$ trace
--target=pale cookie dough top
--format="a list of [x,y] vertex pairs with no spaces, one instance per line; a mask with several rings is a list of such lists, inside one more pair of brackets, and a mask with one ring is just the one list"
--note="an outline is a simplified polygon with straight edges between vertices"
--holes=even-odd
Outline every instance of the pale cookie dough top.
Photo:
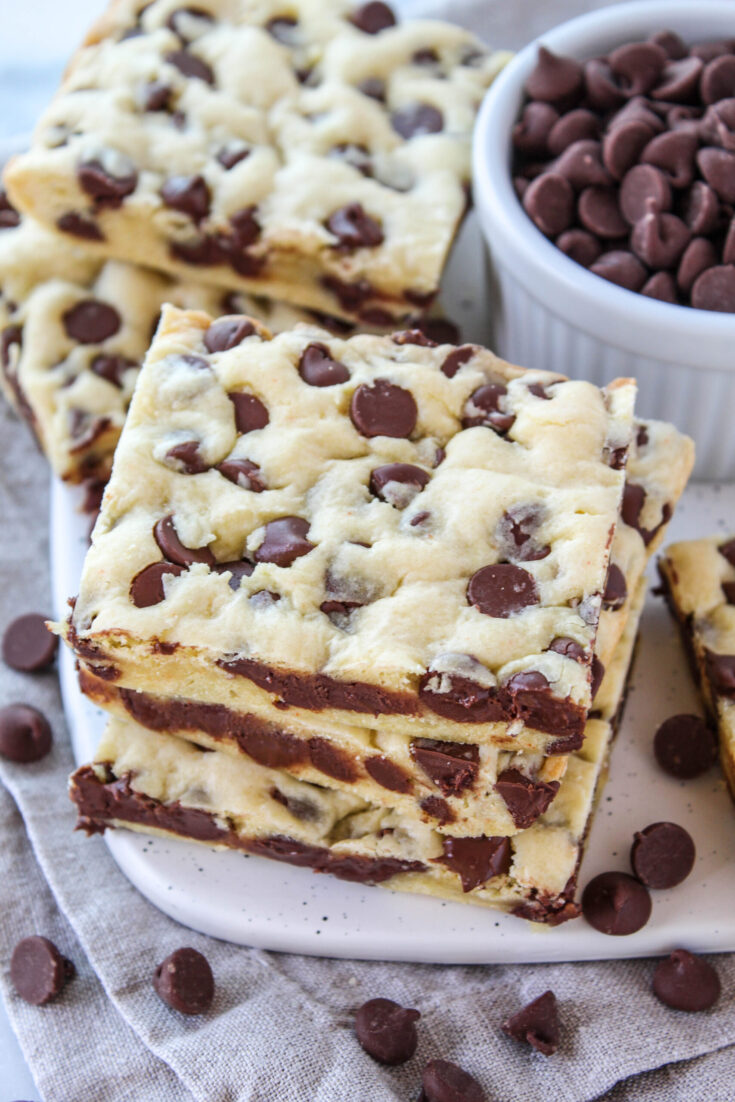
[[157,272],[114,261],[109,262],[17,215],[0,191],[0,329],[2,380],[8,397],[30,423],[56,474],[73,481],[109,474],[112,457],[144,356],[165,301],[181,307],[206,310],[213,315],[245,309],[277,330],[311,319],[305,311],[269,300],[230,294],[194,281],[178,281]]
[[203,649],[209,661],[240,657],[309,675],[360,681],[404,692],[450,693],[454,677],[490,689],[527,670],[535,673],[528,686],[588,706],[589,670],[609,552],[621,498],[635,387],[623,379],[604,391],[589,383],[512,367],[478,346],[435,346],[419,333],[339,339],[306,325],[269,339],[245,318],[219,320],[166,308],[135,393],[85,568],[72,625],[80,639],[101,633],[127,640],[165,640]]
[[[435,293],[449,246],[466,206],[472,127],[482,96],[509,54],[491,53],[464,29],[439,21],[415,21],[397,25],[385,4],[354,5],[344,0],[203,0],[191,7],[174,0],[116,0],[77,54],[56,97],[38,124],[31,151],[16,160],[7,177],[12,196],[31,214],[98,241],[118,214],[137,228],[123,247],[133,250],[148,238],[170,244],[174,260],[232,266],[233,278],[257,276],[274,249],[292,257],[318,258],[317,269],[358,289],[362,282],[416,306]],[[118,251],[115,255],[141,260],[140,256]]]
[[735,538],[721,535],[698,540],[684,541],[669,545],[664,552],[662,564],[677,610],[682,617],[691,617],[691,625],[698,643],[705,649],[718,655],[731,656],[730,693],[735,694]]

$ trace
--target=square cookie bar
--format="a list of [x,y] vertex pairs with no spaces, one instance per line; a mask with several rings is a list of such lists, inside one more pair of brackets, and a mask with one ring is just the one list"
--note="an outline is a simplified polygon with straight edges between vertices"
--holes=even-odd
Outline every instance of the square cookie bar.
[[385,3],[356,6],[344,0],[200,0],[193,8],[170,0],[115,0],[74,58],[57,95],[37,126],[31,150],[10,163],[5,177],[12,202],[51,227],[93,245],[101,255],[141,263],[320,310],[380,326],[425,308],[435,296],[448,252],[468,203],[471,134],[479,101],[510,54],[489,52],[475,37],[459,27],[436,21],[397,22]]
[[705,707],[718,729],[721,764],[730,792],[735,800],[735,538],[718,536],[672,544],[666,548],[658,563],[666,597],[678,624]]
[[395,810],[370,805],[353,794],[328,790],[242,759],[235,761],[220,751],[208,752],[167,734],[154,735],[130,720],[111,719],[92,765],[80,767],[70,780],[70,794],[79,812],[78,826],[90,833],[120,827],[193,840],[214,847],[239,850],[333,874],[342,879],[482,905],[555,926],[580,914],[575,898],[580,863],[599,793],[606,777],[610,746],[621,710],[645,587],[643,581],[634,599],[632,613],[599,693],[600,718],[588,719],[582,748],[572,755],[555,803],[532,826],[513,837],[447,837]]
[[[374,729],[342,726],[338,732],[298,727],[285,713],[277,723],[233,711],[224,706],[130,690],[95,673],[94,664],[79,660],[81,689],[102,707],[152,730],[174,734],[205,746],[248,757],[262,765],[285,770],[297,778],[325,786],[350,791],[370,803],[393,807],[406,817],[418,817],[443,833],[454,835],[510,835],[530,826],[550,805],[566,769],[568,757],[562,754],[548,756],[502,749],[492,744],[442,742]],[[639,424],[627,467],[625,494],[631,486],[639,487],[654,517],[657,537],[645,544],[639,528],[622,521],[616,528],[596,644],[598,671],[608,665],[623,631],[648,557],[663,533],[693,462],[692,443],[667,424],[655,422]]]
[[219,319],[167,307],[136,388],[70,620],[62,629],[80,659],[91,661],[122,687],[219,705],[281,723],[285,717],[302,727],[347,724],[403,734],[558,754],[580,746],[591,697],[591,664],[610,551],[622,496],[635,386],[621,379],[603,391],[590,383],[510,366],[479,346],[436,346],[418,331],[340,340],[317,328],[298,326],[273,338],[245,317]]
[[275,330],[311,320],[306,310],[249,296],[225,293],[219,288],[192,281],[180,281],[153,270],[104,259],[49,232],[28,219],[21,220],[0,191],[0,384],[8,400],[27,422],[56,474],[71,482],[107,478],[138,373],[165,302],[218,314],[244,309],[266,321]]

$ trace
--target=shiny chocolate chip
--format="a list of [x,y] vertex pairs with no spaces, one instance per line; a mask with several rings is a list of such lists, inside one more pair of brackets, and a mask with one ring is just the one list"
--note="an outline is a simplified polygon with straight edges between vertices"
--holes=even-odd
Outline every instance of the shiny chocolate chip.
[[654,737],[654,754],[659,765],[665,772],[679,779],[691,779],[701,775],[713,766],[717,758],[717,741],[715,735],[700,716],[689,714],[679,714],[670,717],[661,724]]
[[360,203],[351,203],[334,211],[325,222],[326,228],[337,238],[340,248],[351,249],[362,247],[373,247],[382,243],[384,237],[380,221],[368,214]]
[[699,1012],[712,1008],[720,997],[721,991],[720,979],[714,967],[705,960],[684,949],[677,949],[657,964],[653,977],[652,988],[657,998],[670,1008],[687,1012]]
[[213,322],[205,333],[203,338],[206,349],[211,353],[227,351],[239,345],[242,341],[256,332],[255,326],[247,317],[228,317]]
[[263,541],[255,552],[254,557],[257,562],[270,562],[283,567],[290,566],[297,558],[309,553],[316,546],[307,539],[310,525],[306,519],[294,516],[287,516],[270,521],[265,525]]
[[625,577],[619,566],[614,563],[610,563],[608,570],[605,586],[602,599],[603,607],[609,610],[619,610],[623,605],[627,597],[627,586]]
[[522,205],[529,216],[543,234],[552,237],[565,231],[571,226],[574,215],[575,200],[572,186],[566,177],[556,172],[545,172],[530,183],[523,194]]
[[77,168],[77,178],[82,189],[96,200],[113,205],[118,205],[135,190],[138,180],[138,174],[134,170],[125,172],[121,175],[115,175],[104,166],[101,161],[96,159],[80,163]]
[[117,333],[122,323],[118,310],[108,304],[96,299],[87,299],[78,302],[63,313],[62,322],[67,335],[71,339],[81,344],[101,343]]
[[637,291],[641,289],[646,280],[646,269],[638,258],[626,250],[614,250],[603,254],[590,266],[589,270],[604,279],[628,290]]
[[253,394],[232,391],[227,393],[234,407],[235,423],[238,433],[244,434],[264,428],[269,422],[269,413],[263,402]]
[[508,618],[539,602],[539,597],[534,578],[529,572],[508,562],[486,566],[474,573],[469,582],[467,590],[467,601],[482,614],[498,618]]
[[507,389],[502,383],[488,383],[479,388],[472,393],[465,407],[462,423],[464,428],[483,426],[488,427],[502,435],[509,431],[515,420],[515,415],[505,410]]
[[560,1041],[561,1034],[557,1000],[551,989],[528,1004],[502,1024],[503,1031],[515,1040],[526,1043],[547,1057],[557,1051]]
[[500,772],[494,787],[505,803],[516,827],[525,829],[533,824],[549,807],[559,789],[559,782],[535,781],[513,767]]
[[369,438],[380,436],[387,436],[395,438],[408,438],[414,430],[418,416],[418,412],[415,400],[411,392],[384,379],[377,379],[371,384],[362,384],[354,392],[350,406],[350,416],[353,424],[360,434]]
[[453,743],[442,740],[414,739],[410,745],[410,754],[444,796],[456,796],[466,789],[472,787],[477,779],[479,764],[479,746],[471,743]]
[[133,578],[130,587],[130,597],[134,605],[139,608],[146,608],[157,604],[165,600],[164,579],[168,575],[176,577],[184,573],[184,567],[168,562],[155,562],[144,568]]
[[400,509],[405,508],[426,485],[430,479],[429,473],[412,464],[400,463],[392,463],[373,469],[370,476],[369,487],[372,494],[391,505]]
[[216,468],[225,478],[241,488],[257,493],[263,492],[267,487],[259,465],[247,459],[241,458],[233,458],[222,461]]
[[486,1102],[486,1096],[476,1079],[459,1066],[446,1060],[435,1059],[428,1062],[422,1076],[422,1091],[418,1102]]
[[209,468],[209,464],[204,459],[199,449],[199,440],[189,440],[173,446],[166,453],[166,464],[179,472],[192,475],[206,472]]
[[34,613],[27,613],[13,620],[4,631],[2,642],[2,660],[13,669],[23,672],[35,672],[47,668],[53,661],[58,648],[58,638],[46,626],[47,617]]
[[614,936],[626,936],[636,932],[644,926],[650,917],[652,905],[648,891],[640,882],[629,875],[621,872],[606,872],[595,877],[585,887],[582,898],[582,910],[587,922],[601,933]]
[[643,830],[635,834],[630,856],[632,869],[637,878],[650,889],[663,890],[672,888],[683,882],[693,868],[696,854],[694,843],[689,833],[677,824],[669,822],[658,822],[650,825]]
[[156,522],[153,529],[153,534],[157,544],[167,560],[186,568],[193,563],[204,563],[209,566],[213,566],[215,562],[213,554],[205,547],[193,549],[183,545],[179,538],[174,522],[174,515],[170,514]]
[[347,367],[341,362],[332,357],[329,350],[323,343],[312,343],[306,346],[299,359],[298,367],[299,375],[308,385],[318,387],[329,387],[346,382],[350,377],[350,373]]
[[446,836],[442,838],[443,856],[434,860],[444,865],[459,876],[465,893],[481,886],[497,876],[506,874],[510,869],[512,857],[510,841],[508,837],[491,837],[487,836],[469,837],[450,837]]
[[477,346],[473,345],[464,345],[455,348],[447,356],[441,366],[441,372],[448,378],[453,379],[463,364],[467,363],[473,358],[477,351]]
[[181,175],[169,177],[164,183],[161,189],[161,196],[165,204],[171,208],[187,215],[193,220],[198,222],[207,216],[210,210],[211,194],[208,186],[202,175],[186,176]]

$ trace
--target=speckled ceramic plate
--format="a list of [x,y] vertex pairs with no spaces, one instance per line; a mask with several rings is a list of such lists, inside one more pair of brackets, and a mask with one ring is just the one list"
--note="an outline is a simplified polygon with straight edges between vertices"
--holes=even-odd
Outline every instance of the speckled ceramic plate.
[[[596,816],[581,873],[582,884],[601,871],[627,868],[633,832],[655,821],[668,820],[685,825],[695,840],[698,860],[686,882],[670,892],[655,892],[650,924],[632,937],[604,937],[580,919],[549,930],[485,909],[360,886],[264,859],[120,831],[106,833],[107,843],[117,863],[135,886],[160,909],[185,925],[226,940],[268,949],[338,957],[453,963],[580,960],[651,955],[682,946],[701,952],[735,950],[732,856],[735,845],[735,811],[717,770],[693,782],[676,782],[657,769],[650,747],[657,724],[675,712],[700,710],[673,625],[661,599],[649,596],[625,715],[613,754],[611,775]],[[52,500],[52,569],[57,613],[63,616],[68,596],[76,592],[86,544],[87,518],[78,515],[78,495],[56,482]],[[731,531],[735,512],[735,486],[694,485],[687,491],[671,526],[671,538],[691,538],[703,533]],[[66,712],[78,762],[90,761],[104,724],[104,714],[80,696],[70,655],[62,654],[60,672]]]

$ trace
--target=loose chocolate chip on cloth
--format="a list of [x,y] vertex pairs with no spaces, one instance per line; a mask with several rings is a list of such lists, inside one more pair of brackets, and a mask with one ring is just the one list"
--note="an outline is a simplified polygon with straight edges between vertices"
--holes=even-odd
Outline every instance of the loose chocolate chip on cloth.
[[[44,676],[32,679],[33,704],[48,716],[56,735],[51,753],[31,769],[0,759],[0,990],[39,1089],[12,1095],[47,1102],[128,1102],[155,1097],[155,1102],[211,1102],[215,1099],[291,1102],[415,1102],[424,1066],[430,1060],[447,1060],[467,1070],[479,1081],[488,1102],[533,1102],[549,1097],[571,1102],[690,1102],[696,1098],[729,1098],[734,1060],[731,994],[703,1014],[675,1013],[650,992],[653,960],[456,967],[320,959],[232,946],[186,930],[150,905],[122,875],[101,838],[86,839],[73,831],[74,813],[66,795],[66,778],[74,766],[55,679]],[[1,536],[3,575],[13,582],[0,588],[0,628],[10,623],[22,608],[49,608],[47,512],[48,474],[44,462],[30,450],[23,428],[0,404],[0,510],[8,536]],[[473,27],[488,41],[519,49],[535,34],[594,5],[586,0],[500,3],[495,0],[458,0],[432,4],[431,13]],[[363,1052],[353,1033],[353,1008],[378,996],[421,1011],[417,1055],[404,1066],[384,1068]],[[217,999],[208,1015],[187,1019],[171,1011],[152,990],[151,973],[174,946],[188,944],[207,956],[217,981]],[[58,999],[44,1007],[31,1006],[15,995],[8,978],[9,960],[19,939],[41,931],[76,965],[78,974]],[[550,987],[556,993],[564,1017],[565,1049],[547,1059],[507,1040],[497,1022]],[[0,703],[28,698],[29,676],[0,666]],[[715,960],[725,993],[735,990],[735,959],[721,954]],[[69,1059],[87,1036],[83,1058]],[[432,909],[433,901],[416,899],[417,905]]]

